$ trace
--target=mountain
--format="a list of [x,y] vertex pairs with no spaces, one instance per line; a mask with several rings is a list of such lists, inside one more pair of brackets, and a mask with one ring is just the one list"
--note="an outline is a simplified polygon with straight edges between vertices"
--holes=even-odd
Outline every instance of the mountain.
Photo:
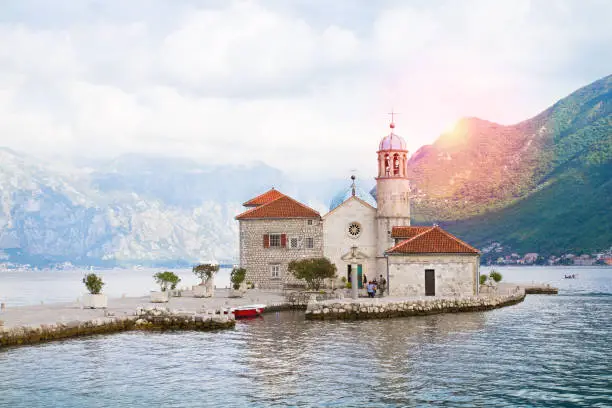
[[225,263],[235,263],[238,257],[238,234],[235,216],[243,210],[242,203],[272,186],[303,201],[321,212],[327,210],[326,199],[348,184],[348,180],[327,180],[323,182],[296,182],[280,171],[262,163],[234,166],[212,166],[184,159],[151,157],[132,154],[75,167],[53,162],[44,162],[14,151],[0,148],[0,261],[41,266],[67,262],[78,265],[184,265],[213,259]]
[[543,253],[584,252],[607,248],[612,244],[612,90],[612,74],[580,89],[563,99],[533,118],[514,125],[506,126],[474,118],[462,119],[452,132],[442,135],[434,144],[422,147],[408,160],[409,176],[414,185],[413,213],[417,223],[438,221],[451,231],[479,247],[495,241],[510,246],[514,251]]

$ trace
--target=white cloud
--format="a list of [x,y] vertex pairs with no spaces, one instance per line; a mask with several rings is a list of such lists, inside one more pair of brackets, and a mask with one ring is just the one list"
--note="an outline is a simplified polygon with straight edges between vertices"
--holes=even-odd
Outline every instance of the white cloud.
[[309,174],[342,174],[356,167],[373,174],[377,143],[387,130],[385,112],[392,107],[399,111],[397,132],[406,138],[412,151],[431,140],[461,116],[476,116],[509,124],[535,114],[574,89],[608,73],[612,57],[601,48],[612,40],[609,24],[612,8],[609,2],[580,2],[482,1],[431,1],[424,8],[408,2],[385,2],[359,15],[351,2],[337,2],[332,12],[316,11],[300,12],[284,3],[273,7],[270,2],[241,1],[221,3],[222,7],[204,8],[198,3],[170,7],[166,2],[143,2],[140,7],[121,8],[119,2],[104,2],[101,10],[63,3],[64,12],[55,14],[48,9],[48,19],[36,13],[36,7],[26,1],[19,4],[21,18],[3,18],[0,33],[0,144],[35,154],[111,156],[127,152],[182,155],[219,163],[261,160],[285,170]]

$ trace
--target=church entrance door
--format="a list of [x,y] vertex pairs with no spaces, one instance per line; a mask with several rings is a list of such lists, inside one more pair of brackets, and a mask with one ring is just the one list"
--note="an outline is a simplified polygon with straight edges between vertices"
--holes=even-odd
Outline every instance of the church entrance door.
[[426,269],[425,272],[425,295],[428,296],[435,296],[435,270],[431,269]]
[[[363,271],[362,264],[358,264],[357,274],[358,284],[358,288],[361,289],[363,288]],[[351,274],[352,268],[351,270],[352,265],[348,264],[350,265],[347,265],[347,281],[352,283],[351,280]]]

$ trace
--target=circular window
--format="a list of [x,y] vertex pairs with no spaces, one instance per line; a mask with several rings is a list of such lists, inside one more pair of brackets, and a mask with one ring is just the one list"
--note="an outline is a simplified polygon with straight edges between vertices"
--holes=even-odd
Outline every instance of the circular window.
[[360,235],[361,231],[362,228],[360,224],[356,222],[351,222],[353,223],[349,224],[348,230],[349,236],[353,237],[351,238],[356,238]]

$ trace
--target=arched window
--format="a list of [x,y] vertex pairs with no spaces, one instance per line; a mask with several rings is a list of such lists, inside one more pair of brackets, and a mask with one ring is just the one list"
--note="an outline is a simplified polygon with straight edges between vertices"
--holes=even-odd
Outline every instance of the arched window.
[[385,175],[388,176],[390,175],[390,170],[389,155],[387,154],[386,153],[384,162],[385,164]]
[[400,169],[399,158],[397,154],[395,154],[393,160],[393,174],[397,176],[399,173]]

